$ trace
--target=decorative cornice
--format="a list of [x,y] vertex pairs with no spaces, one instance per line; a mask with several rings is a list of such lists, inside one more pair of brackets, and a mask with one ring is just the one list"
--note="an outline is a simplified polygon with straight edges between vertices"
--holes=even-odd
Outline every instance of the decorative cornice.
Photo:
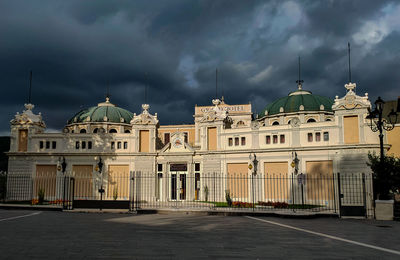
[[365,96],[359,96],[355,94],[356,83],[351,83],[345,84],[345,88],[347,89],[347,93],[344,97],[340,98],[337,95],[335,98],[334,103],[332,106],[332,110],[336,111],[337,110],[348,110],[364,108],[369,108],[371,107],[371,103],[368,99],[368,93],[365,93]]
[[130,123],[133,125],[157,125],[158,123],[157,114],[156,112],[154,116],[150,114],[148,110],[149,110],[150,107],[149,104],[142,104],[142,113],[138,115],[134,114],[134,116]]
[[19,111],[15,116],[15,118],[10,121],[11,125],[27,125],[25,126],[34,125],[39,126],[45,128],[46,126],[43,120],[40,111],[38,114],[34,114],[32,111],[35,105],[31,104],[25,104],[25,109],[20,115]]

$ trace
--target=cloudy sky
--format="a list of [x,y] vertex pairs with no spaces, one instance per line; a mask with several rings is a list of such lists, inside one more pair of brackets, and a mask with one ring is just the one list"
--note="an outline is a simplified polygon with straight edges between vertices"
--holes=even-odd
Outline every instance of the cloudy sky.
[[334,0],[318,1],[238,1],[207,0],[129,1],[35,1],[1,0],[0,5],[0,82],[2,93],[0,97],[0,135],[8,135],[10,121],[17,111],[21,111],[28,98],[29,70],[33,70],[32,102],[36,105],[35,112],[41,112],[50,131],[62,129],[68,119],[81,109],[104,101],[108,81],[112,103],[139,114],[141,105],[144,101],[144,88],[148,84],[148,102],[151,106],[151,113],[158,112],[161,124],[193,123],[194,104],[209,105],[215,96],[215,71],[218,67],[219,82],[218,96],[224,95],[227,103],[235,104],[252,102],[254,112],[259,112],[270,102],[296,89],[297,69],[297,58],[301,55],[303,87],[317,94],[333,98],[345,94],[344,84],[348,82],[347,53],[347,41],[352,45],[352,81],[357,82],[357,93],[362,95],[367,91],[373,102],[380,94],[384,100],[396,99],[400,94],[400,2],[379,0],[339,1]]

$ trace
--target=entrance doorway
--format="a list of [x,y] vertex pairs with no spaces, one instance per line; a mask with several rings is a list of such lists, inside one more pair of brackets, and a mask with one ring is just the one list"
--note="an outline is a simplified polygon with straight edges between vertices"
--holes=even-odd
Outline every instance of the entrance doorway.
[[187,164],[171,164],[170,167],[170,192],[171,192],[170,196],[171,200],[186,200],[187,184]]

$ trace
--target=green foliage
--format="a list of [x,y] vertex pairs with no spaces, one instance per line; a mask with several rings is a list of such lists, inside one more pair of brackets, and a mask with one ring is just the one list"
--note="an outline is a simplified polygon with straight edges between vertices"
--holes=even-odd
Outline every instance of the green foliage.
[[38,202],[39,204],[43,204],[45,195],[45,190],[42,188],[40,188],[38,192]]
[[370,166],[373,173],[375,198],[380,199],[392,199],[394,193],[400,193],[400,159],[393,156],[385,156],[382,163],[379,156],[374,153],[372,154],[368,154],[369,161],[366,165]]
[[113,199],[116,200],[118,199],[118,188],[119,187],[115,186],[113,192]]
[[204,187],[205,201],[207,202],[208,201],[209,189],[207,185],[205,186]]
[[226,201],[229,207],[233,206],[232,205],[232,200],[230,196],[230,192],[231,191],[227,190],[226,189],[225,194]]

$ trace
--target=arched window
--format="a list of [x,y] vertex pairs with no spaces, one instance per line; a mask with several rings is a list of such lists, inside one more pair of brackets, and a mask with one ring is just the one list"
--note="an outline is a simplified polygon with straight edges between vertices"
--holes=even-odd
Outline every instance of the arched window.
[[279,122],[277,121],[275,121],[271,124],[274,125],[279,125]]
[[130,130],[127,129],[123,132],[126,133],[131,133]]
[[313,123],[317,121],[313,118],[311,118],[307,120],[307,123]]
[[93,133],[98,133],[99,129],[97,128],[96,127],[93,131]]
[[80,133],[86,133],[86,129],[82,129],[81,128]]
[[115,129],[111,129],[110,128],[109,133],[117,133],[117,130]]
[[290,124],[291,122],[291,120],[288,120],[287,124]]
[[333,121],[329,118],[327,118],[326,121]]

